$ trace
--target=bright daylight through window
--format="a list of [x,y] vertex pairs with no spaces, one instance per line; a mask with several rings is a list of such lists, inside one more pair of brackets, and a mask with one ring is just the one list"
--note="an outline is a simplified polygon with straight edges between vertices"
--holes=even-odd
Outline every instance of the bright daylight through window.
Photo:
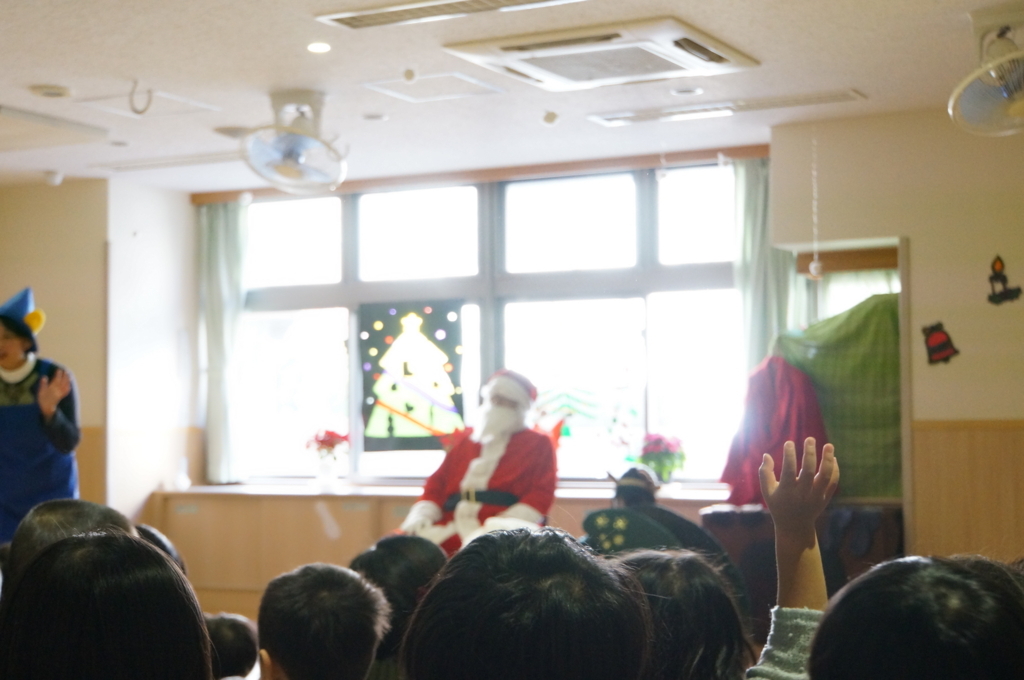
[[[348,472],[357,479],[422,478],[434,471],[444,453],[422,443],[463,422],[473,425],[481,380],[503,365],[529,376],[539,389],[535,427],[559,434],[558,466],[561,479],[596,480],[624,470],[639,453],[646,432],[680,438],[687,457],[678,479],[717,480],[739,421],[745,384],[740,296],[731,279],[737,243],[733,173],[731,167],[698,167],[373,193],[332,198],[258,203],[250,207],[244,278],[250,290],[234,356],[241,396],[232,414],[237,452],[252,477],[314,475],[317,461],[305,444],[318,430],[355,431]],[[436,374],[429,385],[417,385],[410,362],[425,361]],[[400,443],[406,430],[417,440],[412,451]],[[395,403],[402,391],[420,396]]]

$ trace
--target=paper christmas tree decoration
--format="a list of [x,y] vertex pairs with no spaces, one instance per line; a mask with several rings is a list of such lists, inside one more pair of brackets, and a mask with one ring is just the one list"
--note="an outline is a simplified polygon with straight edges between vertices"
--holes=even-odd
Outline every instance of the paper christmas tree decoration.
[[385,309],[360,308],[361,319],[370,326],[360,334],[364,377],[364,440],[366,450],[440,449],[438,437],[464,427],[461,411],[461,390],[458,384],[461,345],[457,344],[461,335],[457,312],[449,308],[459,309],[461,304],[454,302],[393,306]]

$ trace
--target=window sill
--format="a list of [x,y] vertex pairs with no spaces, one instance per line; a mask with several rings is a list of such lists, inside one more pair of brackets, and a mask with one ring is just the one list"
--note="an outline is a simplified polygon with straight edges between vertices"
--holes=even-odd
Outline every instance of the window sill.
[[[185,494],[235,496],[317,496],[418,498],[422,492],[422,485],[417,482],[409,484],[379,484],[375,483],[355,484],[340,480],[335,491],[326,491],[309,480],[262,481],[258,483],[249,483],[194,486],[185,491],[166,490],[157,493],[172,495]],[[729,488],[726,484],[674,482],[663,486],[657,495],[659,500],[702,502],[708,504],[725,502],[729,494]],[[556,490],[556,499],[609,500],[614,496],[614,486],[606,482],[562,482]]]

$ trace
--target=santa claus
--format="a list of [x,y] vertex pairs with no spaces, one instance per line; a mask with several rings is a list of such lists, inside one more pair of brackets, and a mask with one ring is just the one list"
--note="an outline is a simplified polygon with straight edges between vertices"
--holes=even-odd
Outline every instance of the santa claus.
[[440,545],[449,555],[481,534],[497,530],[541,526],[552,504],[557,479],[554,453],[550,437],[526,428],[525,417],[536,396],[536,389],[526,377],[512,371],[500,370],[490,379],[482,390],[483,402],[477,419],[479,427],[458,432],[441,466],[427,479],[422,497],[411,509],[401,527],[403,532],[424,537]]

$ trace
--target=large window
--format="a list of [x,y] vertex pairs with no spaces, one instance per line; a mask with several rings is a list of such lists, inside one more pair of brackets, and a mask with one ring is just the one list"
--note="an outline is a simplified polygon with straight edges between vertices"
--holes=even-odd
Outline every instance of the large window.
[[630,174],[513,183],[508,186],[505,194],[506,270],[513,273],[608,269],[634,266],[636,262],[636,194],[634,177]]
[[662,264],[674,264],[731,261],[736,257],[737,242],[733,172],[731,167],[714,165],[679,169],[663,173],[659,182],[659,259]]
[[345,433],[349,428],[348,397],[348,356],[346,350],[348,331],[347,309],[328,308],[289,311],[255,312],[243,314],[235,360],[237,387],[232,410],[235,445],[244,470],[251,476],[316,475],[317,456],[304,445],[322,428]]
[[384,281],[438,278],[475,275],[478,271],[477,244],[477,191],[475,187],[453,187],[444,189],[401,191],[365,195],[358,198],[359,211],[360,279],[364,281]]
[[540,426],[549,429],[565,419],[558,454],[560,475],[572,478],[602,477],[609,471],[617,471],[631,451],[641,444],[644,427],[644,389],[646,380],[645,321],[644,300],[637,298],[509,303],[505,308],[505,363],[530,377],[539,387]]
[[340,282],[342,277],[342,263],[341,240],[342,235],[341,200],[335,197],[261,203],[250,206],[248,213],[248,229],[244,270],[244,280],[246,288],[262,288],[311,284],[327,284]]
[[[557,460],[562,479],[602,479],[621,472],[638,453],[645,432],[680,437],[688,457],[679,479],[717,480],[740,416],[744,386],[741,304],[731,274],[736,244],[732,169],[711,166],[386,192],[259,204],[251,208],[245,278],[250,286],[238,349],[245,397],[238,405],[239,451],[254,476],[301,476],[315,473],[304,443],[319,429],[354,430],[350,472],[359,479],[422,478],[434,470],[444,454],[440,449],[377,450],[415,421],[438,427],[455,420],[436,409],[462,408],[461,419],[473,425],[481,381],[502,366],[530,376],[540,391],[534,426],[561,434]],[[363,446],[364,415],[382,401],[387,414],[379,414],[374,446]],[[273,252],[315,253],[304,267],[289,263],[286,276]],[[446,348],[437,333],[457,322],[462,344]],[[444,301],[450,317],[443,328],[427,301]],[[387,356],[424,357],[422,365],[382,359],[394,343],[400,347]],[[419,382],[437,366],[448,372],[424,387]],[[413,324],[388,331],[391,308],[397,320]],[[361,308],[377,316],[360,319]],[[441,360],[457,351],[458,361]]]

